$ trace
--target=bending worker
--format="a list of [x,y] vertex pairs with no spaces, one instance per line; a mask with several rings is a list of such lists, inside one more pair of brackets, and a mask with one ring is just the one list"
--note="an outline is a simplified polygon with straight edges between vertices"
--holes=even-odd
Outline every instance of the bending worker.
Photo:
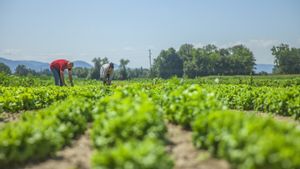
[[72,71],[73,63],[67,60],[63,59],[57,59],[59,60],[55,60],[50,64],[50,68],[53,74],[55,82],[55,85],[60,86],[66,86],[64,79],[64,70],[67,69],[68,69],[69,80],[72,87],[74,84],[73,85],[72,75]]
[[114,68],[114,64],[112,63],[108,63],[103,65],[102,66],[100,70],[100,78],[103,82],[103,84],[105,84],[110,85],[111,83],[112,78],[113,76]]

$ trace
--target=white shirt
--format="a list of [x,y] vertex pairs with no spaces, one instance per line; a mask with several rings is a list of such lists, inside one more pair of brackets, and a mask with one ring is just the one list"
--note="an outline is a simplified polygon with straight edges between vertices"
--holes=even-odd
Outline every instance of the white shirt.
[[109,79],[111,82],[113,75],[114,71],[112,68],[111,72],[109,72],[109,68],[110,64],[108,63],[103,65],[102,66],[100,69],[100,78],[102,79],[106,78],[106,75],[109,74]]

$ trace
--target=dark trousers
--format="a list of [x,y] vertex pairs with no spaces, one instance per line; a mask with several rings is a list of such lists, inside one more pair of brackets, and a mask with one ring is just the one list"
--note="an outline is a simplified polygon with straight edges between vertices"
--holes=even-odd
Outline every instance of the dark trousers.
[[102,80],[103,80],[103,84],[109,84],[110,83],[109,78],[110,80],[109,76],[111,75],[107,74],[106,75]]
[[55,69],[51,69],[52,72],[54,77],[55,83],[55,85],[59,86],[63,86],[63,84],[60,77],[60,73],[59,69],[53,68]]

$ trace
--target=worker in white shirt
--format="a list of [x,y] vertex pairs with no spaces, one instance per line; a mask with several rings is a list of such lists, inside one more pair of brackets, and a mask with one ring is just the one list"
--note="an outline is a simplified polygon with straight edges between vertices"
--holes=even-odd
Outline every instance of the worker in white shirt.
[[102,66],[100,69],[100,78],[103,82],[104,84],[109,85],[111,84],[111,81],[113,76],[114,68],[114,64],[112,63],[108,63],[103,65]]

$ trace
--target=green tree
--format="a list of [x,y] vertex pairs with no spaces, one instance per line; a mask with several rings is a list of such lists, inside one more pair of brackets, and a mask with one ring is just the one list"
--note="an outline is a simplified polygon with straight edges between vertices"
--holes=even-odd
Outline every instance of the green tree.
[[103,59],[99,57],[98,58],[94,58],[92,61],[94,64],[94,66],[91,70],[91,72],[89,78],[99,80],[100,78],[100,70],[101,66],[109,62],[107,58],[108,57],[104,57]]
[[45,69],[40,72],[39,73],[40,75],[44,75],[48,76],[52,75],[52,73],[49,69]]
[[255,63],[255,59],[252,52],[247,48],[243,45],[237,45],[228,49],[230,54],[230,62],[231,72],[232,74],[247,75],[252,74],[254,69]]
[[208,53],[207,55],[204,48],[198,48],[196,52],[195,51],[195,55],[194,58],[195,56],[196,70],[196,76],[210,75],[209,74],[209,72],[211,68],[210,61],[210,57],[209,59]]
[[11,70],[10,70],[9,66],[5,65],[7,64],[1,63],[0,64],[0,72],[6,74],[11,74]]
[[126,66],[129,62],[129,60],[125,59],[121,59],[120,62],[120,79],[123,80],[127,79],[128,78],[128,74],[127,71]]
[[183,73],[183,61],[181,57],[177,54],[175,49],[171,48],[167,49],[169,50],[162,50],[160,54],[154,61],[154,66],[153,68],[159,77],[165,78],[169,78],[173,76],[175,76],[182,77]]
[[275,62],[274,60],[275,65],[274,70],[275,73],[288,74],[295,74],[300,73],[300,49],[298,48],[290,48],[289,45],[285,44],[281,44],[278,46],[273,46],[271,50],[273,55],[275,56]]
[[27,69],[25,65],[18,65],[16,68],[15,73],[16,75],[25,76],[29,74],[29,70]]
[[196,67],[195,60],[193,56],[194,56],[193,54],[195,50],[193,46],[194,45],[188,44],[182,44],[180,48],[178,52],[178,53],[180,57],[183,61],[183,74],[188,77],[190,78],[194,78],[196,75]]
[[244,75],[253,73],[253,71],[255,64],[255,59],[252,52],[249,49],[242,45],[237,45],[227,49],[218,49],[218,47],[212,44],[209,44],[200,48],[195,48],[190,44],[183,44],[180,48],[176,56],[175,50],[171,48],[167,50],[163,50],[154,62],[153,69],[157,76],[167,78],[174,75],[181,76],[182,72],[186,76],[192,78],[197,76],[216,75],[230,75],[239,74]]
[[72,72],[73,72],[74,75],[80,78],[87,78],[89,73],[90,69],[81,67],[78,67],[74,68]]
[[215,69],[217,75],[226,75],[230,74],[231,70],[230,69],[230,61],[229,56],[230,54],[228,50],[223,48],[220,48],[218,52],[220,57],[218,61],[215,66],[216,66]]
[[132,68],[127,68],[128,76],[129,79],[136,78],[145,78],[149,77],[149,73],[150,73],[149,69],[147,69],[140,67],[142,68],[138,68],[130,69]]
[[181,45],[181,46],[178,51],[179,56],[181,57],[183,61],[192,60],[192,53],[194,49],[193,45],[191,44],[185,44]]

